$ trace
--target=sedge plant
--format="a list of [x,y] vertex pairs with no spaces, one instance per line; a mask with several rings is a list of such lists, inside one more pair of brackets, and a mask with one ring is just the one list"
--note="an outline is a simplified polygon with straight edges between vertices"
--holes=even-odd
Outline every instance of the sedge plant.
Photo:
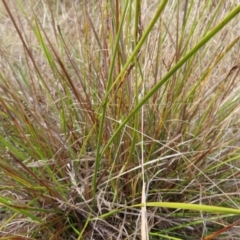
[[239,168],[240,150],[239,127],[239,77],[240,67],[239,50],[240,46],[239,23],[240,4],[236,1],[193,0],[179,1],[170,0],[98,1],[63,1],[3,0],[0,6],[1,16],[0,115],[0,239],[48,239],[55,240],[75,239],[203,239],[239,239]]

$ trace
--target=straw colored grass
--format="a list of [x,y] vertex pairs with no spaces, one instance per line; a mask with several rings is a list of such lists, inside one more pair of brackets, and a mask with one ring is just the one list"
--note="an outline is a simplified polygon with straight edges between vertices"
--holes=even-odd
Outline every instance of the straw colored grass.
[[130,239],[239,239],[239,133],[239,74],[240,70],[239,47],[239,18],[240,6],[237,1],[176,1],[172,0],[154,1],[141,0],[129,1],[63,1],[3,0],[0,4],[0,54],[0,239],[54,239],[58,240],[73,239]]

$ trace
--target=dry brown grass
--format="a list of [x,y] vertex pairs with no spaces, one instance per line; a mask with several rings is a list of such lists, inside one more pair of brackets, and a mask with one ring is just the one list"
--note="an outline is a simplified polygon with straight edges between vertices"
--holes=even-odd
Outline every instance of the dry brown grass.
[[[239,207],[239,89],[239,47],[239,16],[235,18],[216,35],[164,83],[143,106],[142,111],[134,115],[116,136],[108,148],[104,149],[120,124],[132,111],[137,104],[136,97],[145,89],[147,94],[193,46],[237,5],[234,1],[182,1],[170,1],[133,62],[109,93],[102,134],[99,138],[104,107],[100,107],[106,97],[109,72],[117,36],[116,31],[123,13],[123,1],[19,1],[13,1],[0,1],[0,74],[0,131],[0,194],[1,219],[0,239],[143,239],[148,234],[140,229],[143,223],[149,231],[149,239],[160,239],[164,236],[179,239],[206,239],[212,233],[237,221],[232,215],[213,215],[209,213],[154,207],[142,209],[138,207],[126,208],[144,201],[144,195],[147,202],[176,202],[204,204],[234,208]],[[134,5],[132,5],[132,13],[128,12],[121,36],[112,78],[112,83],[117,79],[134,47]],[[142,0],[136,38],[139,40],[147,27],[158,5],[155,1]],[[232,226],[231,231],[223,231],[222,240],[227,235],[228,239],[239,239],[238,226]],[[142,193],[143,178],[146,183],[146,193]],[[96,191],[94,192],[94,177],[96,175]],[[185,11],[191,7],[188,19]],[[96,169],[99,154],[101,156],[99,165]],[[113,4],[119,3],[119,9],[115,8]],[[10,10],[5,9],[3,2]]]

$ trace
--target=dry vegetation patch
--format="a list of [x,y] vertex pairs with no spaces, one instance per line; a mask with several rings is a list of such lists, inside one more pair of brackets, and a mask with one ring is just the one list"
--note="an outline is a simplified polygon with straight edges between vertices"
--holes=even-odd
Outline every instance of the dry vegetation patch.
[[[240,68],[239,49],[240,45],[239,4],[235,1],[150,1],[146,0],[138,1],[57,1],[3,0],[0,4],[0,196],[0,239],[186,239],[239,239],[238,215],[239,197],[239,77]],[[215,207],[228,207],[219,209]]]

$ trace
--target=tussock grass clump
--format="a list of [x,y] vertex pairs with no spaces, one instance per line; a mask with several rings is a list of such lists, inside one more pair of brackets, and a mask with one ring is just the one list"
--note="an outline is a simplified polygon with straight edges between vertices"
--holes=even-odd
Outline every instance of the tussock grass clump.
[[233,1],[150,1],[3,1],[1,5],[1,24],[0,99],[0,216],[1,220],[0,239],[194,239],[239,239],[239,189],[239,160],[240,156],[239,121],[239,73],[240,69],[239,48],[239,19],[240,5]]

